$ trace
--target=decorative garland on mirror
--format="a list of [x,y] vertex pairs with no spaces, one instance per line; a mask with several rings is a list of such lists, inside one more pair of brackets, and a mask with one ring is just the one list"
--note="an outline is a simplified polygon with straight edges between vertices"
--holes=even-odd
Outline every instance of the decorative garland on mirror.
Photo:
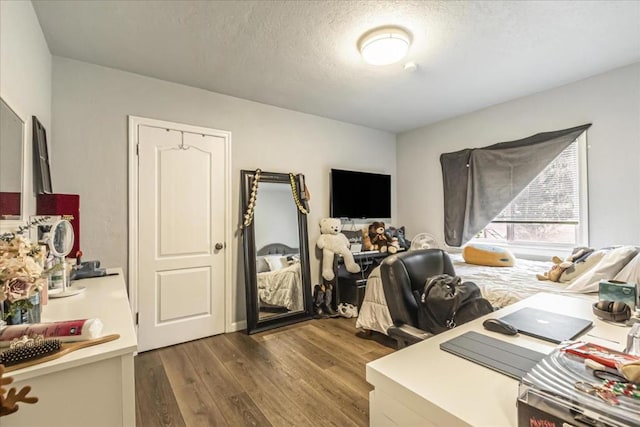
[[245,211],[243,224],[241,224],[240,229],[245,228],[252,224],[253,219],[256,200],[259,180],[261,175],[261,169],[257,168],[255,172],[252,187],[249,203]]
[[302,204],[299,198],[297,188],[295,181],[295,176],[293,173],[289,173],[291,187],[293,198],[298,209],[302,214],[307,215],[309,212]]

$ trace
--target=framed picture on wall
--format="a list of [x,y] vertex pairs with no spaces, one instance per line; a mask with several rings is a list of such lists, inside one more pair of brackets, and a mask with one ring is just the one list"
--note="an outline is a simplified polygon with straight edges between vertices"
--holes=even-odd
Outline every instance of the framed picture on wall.
[[44,127],[35,116],[32,116],[33,128],[34,170],[34,181],[35,189],[37,194],[49,194],[53,193],[48,150],[46,135],[46,131]]

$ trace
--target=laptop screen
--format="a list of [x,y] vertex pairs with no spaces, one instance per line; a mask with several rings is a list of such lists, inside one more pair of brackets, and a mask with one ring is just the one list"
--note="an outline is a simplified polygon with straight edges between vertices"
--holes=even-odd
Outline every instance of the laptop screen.
[[504,316],[500,319],[513,325],[520,333],[555,343],[573,339],[592,326],[593,322],[589,320],[533,308],[526,307]]

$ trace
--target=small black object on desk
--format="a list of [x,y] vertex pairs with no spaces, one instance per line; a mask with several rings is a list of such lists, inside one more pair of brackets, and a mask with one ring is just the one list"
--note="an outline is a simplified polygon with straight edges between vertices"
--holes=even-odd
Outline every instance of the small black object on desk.
[[88,262],[83,262],[76,266],[72,271],[71,276],[71,280],[77,280],[96,277],[102,277],[107,275],[105,268],[100,268],[100,261],[86,261]]
[[515,335],[519,332],[514,326],[509,323],[497,318],[491,318],[493,319],[488,319],[483,322],[483,327],[490,331],[499,333],[507,335]]

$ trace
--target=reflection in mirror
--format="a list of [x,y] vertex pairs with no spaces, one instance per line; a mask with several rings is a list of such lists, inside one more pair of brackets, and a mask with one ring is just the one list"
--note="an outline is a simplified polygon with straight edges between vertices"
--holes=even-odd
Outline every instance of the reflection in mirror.
[[299,245],[299,234],[297,216],[297,209],[289,185],[280,183],[264,182],[259,186],[260,196],[260,203],[255,205],[254,214],[254,228],[256,256],[257,291],[258,316],[260,320],[282,313],[298,312],[303,310],[302,291],[302,276],[300,268]]
[[0,220],[22,220],[23,200],[22,190],[23,186],[23,145],[24,123],[16,113],[0,98]]
[[[302,213],[294,200],[289,174],[263,172],[259,175],[256,198],[252,211],[252,222],[245,226],[243,238],[245,253],[245,277],[247,289],[247,332],[251,333],[311,318],[310,276],[309,271],[306,214]],[[243,191],[243,207],[251,204],[250,195],[255,181],[256,173],[252,171],[242,171]],[[298,197],[302,177],[293,177]]]
[[74,234],[72,226],[68,220],[60,220],[52,226],[50,241],[49,245],[50,247],[50,252],[57,257],[66,257],[70,252],[74,243]]

